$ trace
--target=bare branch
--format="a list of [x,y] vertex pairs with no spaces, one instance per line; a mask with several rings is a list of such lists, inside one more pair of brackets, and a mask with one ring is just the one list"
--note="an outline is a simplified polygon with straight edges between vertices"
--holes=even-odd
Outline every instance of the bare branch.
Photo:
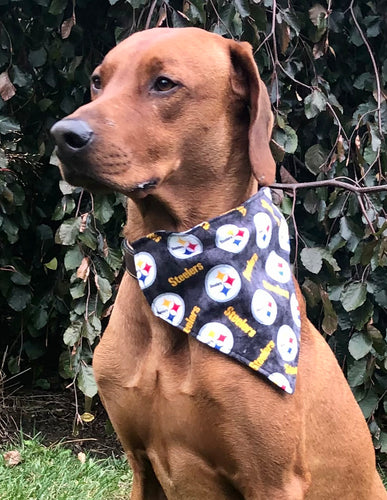
[[375,58],[370,45],[355,15],[353,7],[354,5],[354,0],[352,0],[349,7],[353,20],[366,47],[368,52],[371,59],[374,70],[375,77],[377,89],[377,99],[378,109],[377,107],[378,115],[378,126],[379,132],[381,136],[383,135],[381,119],[381,88],[378,68],[376,62]]
[[343,189],[348,190],[357,194],[370,193],[378,192],[387,191],[387,185],[372,186],[366,187],[360,187],[356,186],[334,179],[330,180],[327,180],[308,182],[288,184],[280,183],[273,183],[270,187],[277,189],[282,189],[286,191],[294,191],[298,189],[312,188],[323,187],[334,187]]

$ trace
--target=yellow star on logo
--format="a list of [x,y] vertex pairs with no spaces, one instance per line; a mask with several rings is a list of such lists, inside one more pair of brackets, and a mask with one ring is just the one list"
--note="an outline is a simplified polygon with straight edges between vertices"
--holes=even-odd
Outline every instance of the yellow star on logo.
[[222,281],[223,281],[225,274],[219,271],[216,277],[218,279]]
[[164,299],[163,303],[163,307],[164,306],[168,308],[171,303],[172,302],[166,299]]

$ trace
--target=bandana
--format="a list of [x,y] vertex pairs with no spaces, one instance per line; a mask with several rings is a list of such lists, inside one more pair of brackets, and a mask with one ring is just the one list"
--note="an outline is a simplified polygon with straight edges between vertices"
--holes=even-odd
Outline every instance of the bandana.
[[272,202],[269,188],[262,188],[257,194],[235,209],[182,233],[159,231],[133,242],[134,260],[138,282],[155,315],[212,348],[235,359],[267,377],[272,382],[290,394],[294,392],[299,350],[300,316],[289,260],[290,249],[288,228],[285,219]]

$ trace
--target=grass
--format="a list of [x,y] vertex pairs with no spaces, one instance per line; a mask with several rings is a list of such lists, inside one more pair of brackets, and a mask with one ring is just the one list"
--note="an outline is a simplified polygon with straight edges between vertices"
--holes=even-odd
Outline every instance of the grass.
[[[130,487],[132,479],[131,472],[125,460],[115,458],[95,459],[87,455],[83,464],[72,451],[63,447],[59,444],[54,447],[44,447],[37,437],[32,439],[22,439],[20,445],[15,448],[2,449],[0,459],[0,500],[77,500],[81,499],[106,500],[123,500],[129,497]],[[8,467],[2,455],[6,452],[15,449],[20,453],[22,460],[20,464]]]

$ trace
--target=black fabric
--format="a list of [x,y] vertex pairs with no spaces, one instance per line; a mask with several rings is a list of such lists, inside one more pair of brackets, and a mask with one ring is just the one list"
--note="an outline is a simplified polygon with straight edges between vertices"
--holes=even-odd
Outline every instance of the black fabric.
[[269,188],[263,188],[240,207],[182,233],[159,231],[132,243],[138,282],[155,315],[209,346],[235,359],[267,377],[289,394],[294,392],[298,358],[300,329],[300,316],[289,261],[289,237],[286,221],[278,209],[273,205]]

